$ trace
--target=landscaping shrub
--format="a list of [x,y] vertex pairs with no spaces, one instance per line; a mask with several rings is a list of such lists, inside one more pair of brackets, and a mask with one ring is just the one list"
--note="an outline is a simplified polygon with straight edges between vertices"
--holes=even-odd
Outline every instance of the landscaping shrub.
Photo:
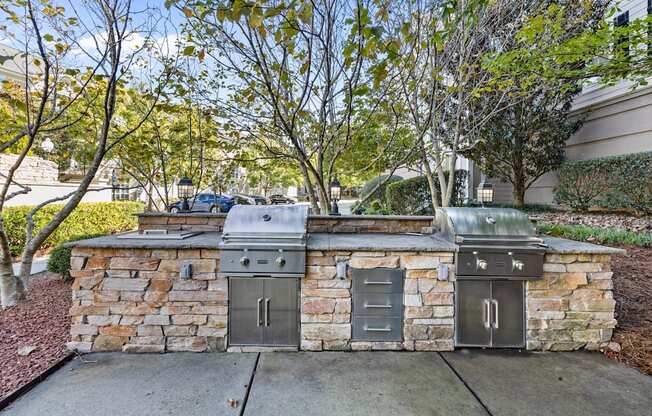
[[537,226],[539,232],[550,235],[578,241],[585,241],[602,244],[621,245],[629,245],[643,247],[652,247],[652,233],[646,233],[636,232],[615,228],[605,228],[593,227],[585,225],[551,224],[542,223]]
[[559,182],[554,191],[556,201],[578,211],[585,211],[594,206],[611,209],[631,209],[642,215],[652,215],[652,151],[634,154],[594,159],[583,161],[565,162],[559,170]]
[[98,234],[92,234],[90,235],[86,235],[75,237],[55,247],[49,254],[47,265],[47,269],[48,271],[61,274],[62,280],[70,280],[70,261],[72,248],[65,247],[65,243],[75,241],[101,236]]
[[[393,214],[402,215],[433,215],[430,190],[426,176],[419,176],[390,184],[387,188],[386,195],[387,205],[389,209]],[[467,175],[467,171],[463,170],[457,170],[455,176],[455,181],[453,187],[453,195],[450,206],[460,206],[463,202],[464,191],[463,188],[466,182]],[[441,193],[439,189],[439,182],[435,178],[435,185],[438,191],[439,199],[441,206]],[[444,173],[448,178],[448,172]]]
[[382,185],[374,191],[377,185],[387,179],[388,175],[380,175],[366,182],[361,189],[360,194],[361,200],[365,200],[365,202],[357,201],[352,207],[352,212],[357,214],[376,215],[389,213],[386,206],[385,193],[388,186],[393,183],[402,180],[403,178],[394,174]]
[[[47,249],[61,244],[79,236],[93,234],[102,235],[130,230],[137,228],[137,219],[135,214],[143,211],[143,205],[139,202],[107,202],[103,203],[81,203],[47,240],[41,248]],[[5,230],[8,236],[12,256],[20,255],[25,243],[26,216],[33,207],[29,206],[6,207],[2,213]],[[40,229],[61,209],[62,205],[51,205],[45,207],[34,216],[35,230]]]

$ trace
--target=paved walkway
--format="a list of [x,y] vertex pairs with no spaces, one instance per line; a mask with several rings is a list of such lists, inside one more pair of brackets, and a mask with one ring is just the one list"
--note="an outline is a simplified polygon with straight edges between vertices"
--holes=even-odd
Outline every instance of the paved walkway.
[[582,353],[521,353],[494,351],[460,351],[452,353],[364,352],[348,353],[256,353],[138,355],[96,354],[85,356],[86,364],[75,359],[2,412],[0,416],[45,414],[51,416],[79,414],[98,415],[279,415],[287,416],[388,415],[611,415],[652,415],[652,378],[609,360],[598,354]]

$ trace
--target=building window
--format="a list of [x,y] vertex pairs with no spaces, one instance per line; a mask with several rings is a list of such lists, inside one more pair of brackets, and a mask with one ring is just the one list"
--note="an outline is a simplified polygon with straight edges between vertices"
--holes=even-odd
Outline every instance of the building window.
[[[622,34],[618,39],[616,43],[616,53],[625,56],[629,56],[629,38],[627,34]],[[625,11],[619,15],[614,19],[614,27],[616,28],[625,27],[629,25],[629,11]]]
[[128,201],[130,198],[130,190],[128,184],[119,184],[113,188],[112,191],[112,200],[115,201]]

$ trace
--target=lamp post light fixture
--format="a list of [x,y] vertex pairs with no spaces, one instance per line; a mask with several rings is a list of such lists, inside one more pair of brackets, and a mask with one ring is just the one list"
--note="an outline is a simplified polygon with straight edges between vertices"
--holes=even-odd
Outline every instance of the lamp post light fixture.
[[192,180],[186,177],[182,177],[179,181],[177,185],[178,189],[178,195],[183,201],[182,207],[182,211],[189,211],[190,207],[188,203],[188,199],[192,197],[194,193],[194,189]]
[[331,209],[330,215],[340,215],[337,203],[340,199],[341,195],[341,189],[340,182],[335,177],[330,184],[330,191],[332,204]]
[[477,188],[477,199],[482,205],[486,204],[490,204],[493,202],[494,194],[493,185],[485,179],[484,177]]

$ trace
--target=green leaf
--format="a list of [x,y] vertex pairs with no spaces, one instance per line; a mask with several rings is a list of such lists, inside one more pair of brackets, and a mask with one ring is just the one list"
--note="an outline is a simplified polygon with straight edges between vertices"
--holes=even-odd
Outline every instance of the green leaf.
[[184,47],[182,54],[183,53],[184,56],[190,56],[194,54],[195,50],[195,46],[191,45]]
[[54,37],[50,34],[45,34],[44,36],[43,34],[43,39],[48,42],[52,42],[54,39]]

